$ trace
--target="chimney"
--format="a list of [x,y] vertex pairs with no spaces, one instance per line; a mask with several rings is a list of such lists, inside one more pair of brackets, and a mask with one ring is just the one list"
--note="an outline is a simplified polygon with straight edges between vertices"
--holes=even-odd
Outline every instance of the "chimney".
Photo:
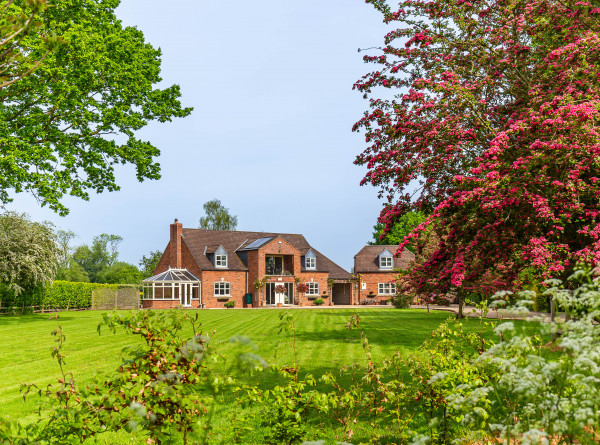
[[169,265],[171,268],[180,269],[182,268],[181,240],[182,230],[182,224],[178,222],[177,217],[170,226],[170,258]]

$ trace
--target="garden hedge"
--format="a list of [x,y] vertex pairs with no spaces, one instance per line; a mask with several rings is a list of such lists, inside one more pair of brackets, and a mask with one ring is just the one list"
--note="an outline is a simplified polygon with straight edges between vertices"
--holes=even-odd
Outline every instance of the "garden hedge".
[[25,308],[38,307],[46,309],[87,308],[91,307],[92,303],[92,293],[94,289],[103,288],[108,288],[117,289],[124,285],[60,281],[56,280],[50,286],[23,293],[17,296],[11,293],[7,295],[2,295],[1,302],[2,307],[21,307]]

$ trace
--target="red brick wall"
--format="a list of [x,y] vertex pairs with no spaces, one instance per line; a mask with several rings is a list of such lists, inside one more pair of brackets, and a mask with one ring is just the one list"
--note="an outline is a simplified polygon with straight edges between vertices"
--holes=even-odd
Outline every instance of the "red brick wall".
[[[222,271],[203,271],[201,280],[202,282],[202,301],[207,308],[214,308],[223,307],[226,302],[231,300],[235,301],[235,307],[239,308],[244,307],[243,298],[247,290],[248,283],[247,282],[248,277],[246,271],[232,271],[224,270]],[[226,299],[216,299],[214,293],[214,283],[219,281],[225,281],[230,283],[230,298]]]
[[170,263],[170,261],[171,243],[169,242],[166,247],[160,260],[155,270],[154,271],[154,275],[156,275],[168,270]]
[[[180,300],[142,300],[142,308],[166,309],[170,309],[178,307],[180,304]],[[192,307],[196,308],[200,305],[198,300],[192,300]]]
[[289,257],[284,257],[284,268],[290,271],[295,276],[299,275],[301,270],[301,265],[300,260],[301,256],[299,251],[286,241],[279,237],[278,237],[262,248],[258,249],[259,267],[259,273],[264,274],[265,268],[265,255],[278,255],[291,256]]
[[[262,263],[262,272],[260,271],[258,251],[254,250],[255,251],[248,251],[248,292],[251,292],[253,295],[253,307],[259,307],[260,303],[259,300],[261,291],[255,289],[254,286],[255,281],[264,277],[264,257]],[[264,287],[262,291],[264,299]]]
[[[378,284],[391,282],[395,283],[398,276],[398,273],[388,272],[383,272],[381,273],[361,273],[358,291],[358,301],[360,304],[360,300],[367,299],[377,305],[381,300],[388,300],[393,295],[378,295]],[[367,296],[371,291],[376,296],[372,298]],[[363,289],[363,283],[366,283],[366,289]]]
[[[327,280],[329,276],[329,273],[309,272],[304,272],[297,275],[300,279],[300,283],[317,282],[319,285],[319,297],[322,297],[324,291],[330,297],[324,299],[324,305],[331,305],[333,304],[329,289],[327,287]],[[306,306],[313,305],[314,299],[310,299],[305,294],[301,296],[300,303]],[[297,296],[299,294],[296,292]]]
[[172,268],[178,269],[182,268],[182,260],[181,256],[182,250],[181,248],[182,240],[181,236],[182,232],[182,224],[175,219],[174,223],[170,225],[170,263]]

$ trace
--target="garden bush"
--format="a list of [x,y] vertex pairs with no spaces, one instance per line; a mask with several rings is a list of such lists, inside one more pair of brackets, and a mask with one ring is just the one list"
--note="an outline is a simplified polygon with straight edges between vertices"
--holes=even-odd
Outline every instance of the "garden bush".
[[393,306],[398,309],[409,308],[411,303],[412,303],[413,297],[412,295],[404,294],[398,294],[394,296],[393,295],[390,300]]
[[317,298],[319,299],[314,300],[313,304],[317,306],[319,306],[324,304],[324,300],[321,298]]
[[23,313],[32,307],[45,308],[43,309],[89,308],[92,304],[92,293],[94,289],[105,288],[118,289],[120,285],[114,284],[106,284],[62,281],[56,280],[51,285],[44,288],[38,288],[32,291],[24,292],[17,296],[12,293],[2,296],[2,307],[7,308],[23,308]]

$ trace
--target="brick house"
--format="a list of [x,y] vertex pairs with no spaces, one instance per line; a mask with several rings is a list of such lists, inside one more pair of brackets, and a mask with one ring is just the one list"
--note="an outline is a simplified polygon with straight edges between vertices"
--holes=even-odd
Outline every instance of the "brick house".
[[414,254],[405,248],[399,257],[394,256],[399,246],[397,245],[367,245],[360,250],[354,257],[354,272],[358,279],[358,293],[357,297],[359,302],[366,300],[371,304],[379,304],[386,301],[396,293],[396,282],[399,274],[398,271],[407,269],[415,258]]
[[[302,235],[260,232],[232,231],[217,231],[183,228],[177,219],[170,226],[170,240],[154,272],[154,276],[143,281],[144,292],[142,307],[169,308],[178,306],[215,308],[222,307],[229,301],[235,301],[235,307],[310,305],[319,297],[324,297],[325,305],[356,303],[355,291],[350,274],[311,246]],[[305,293],[296,292],[298,283],[305,283],[308,289]]]

